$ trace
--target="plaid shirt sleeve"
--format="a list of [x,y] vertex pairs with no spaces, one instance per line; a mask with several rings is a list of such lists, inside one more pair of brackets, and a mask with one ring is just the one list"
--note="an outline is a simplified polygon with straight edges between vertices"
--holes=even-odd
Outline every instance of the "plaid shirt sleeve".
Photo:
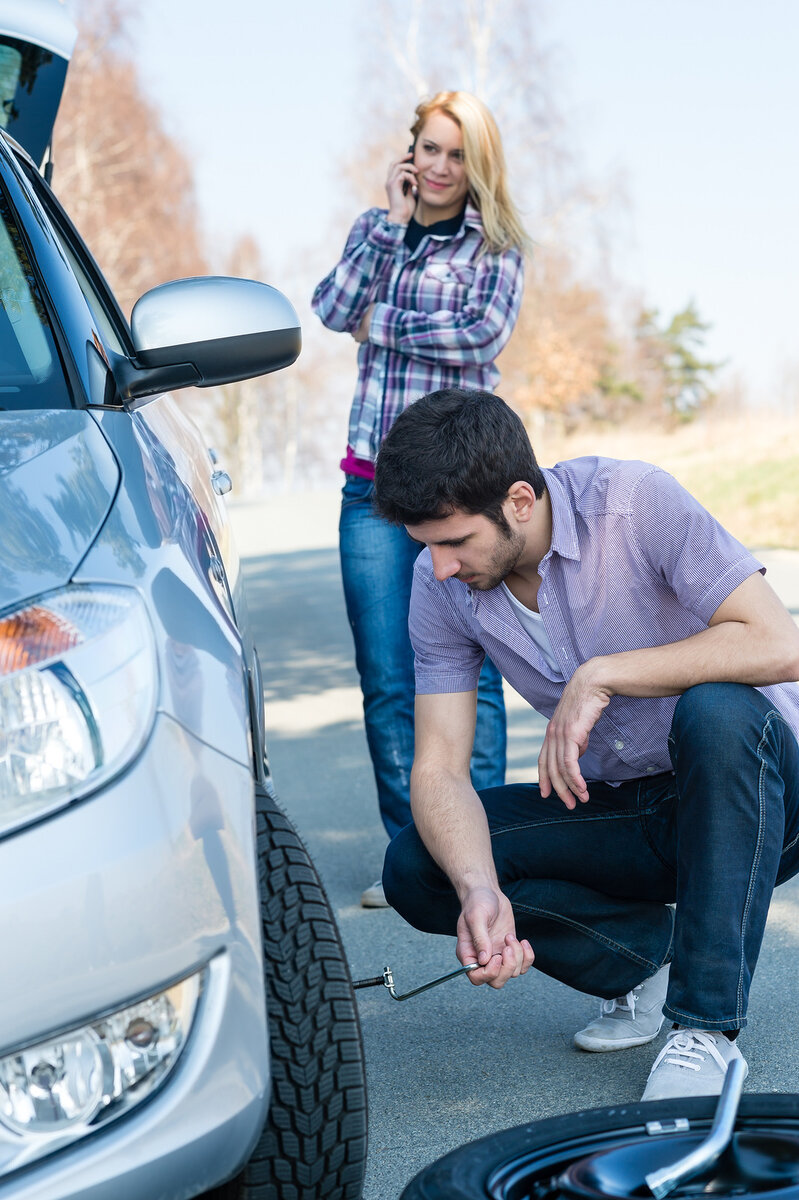
[[473,281],[464,306],[456,313],[444,308],[430,313],[398,308],[382,302],[374,305],[368,341],[415,358],[447,366],[479,365],[493,362],[505,345],[516,322],[523,294],[523,257],[517,249],[512,248],[500,254],[485,254],[478,260]]
[[327,328],[337,332],[351,332],[356,329],[380,282],[390,275],[397,249],[403,244],[407,226],[387,221],[387,213],[379,209],[370,209],[357,219],[349,235],[342,258],[336,266],[316,288],[312,300],[312,308]]

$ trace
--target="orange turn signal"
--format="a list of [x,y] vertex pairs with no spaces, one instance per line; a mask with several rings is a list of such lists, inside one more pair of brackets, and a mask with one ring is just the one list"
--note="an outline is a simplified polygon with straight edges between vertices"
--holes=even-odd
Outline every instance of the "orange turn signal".
[[33,606],[0,620],[0,675],[8,675],[67,651],[82,640],[81,634],[73,624],[43,606]]

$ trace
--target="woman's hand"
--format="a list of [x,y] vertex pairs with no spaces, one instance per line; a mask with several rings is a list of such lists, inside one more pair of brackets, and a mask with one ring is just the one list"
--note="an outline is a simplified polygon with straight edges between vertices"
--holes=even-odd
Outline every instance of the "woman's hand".
[[352,333],[353,339],[359,344],[368,341],[371,321],[374,304],[370,304],[364,313],[358,326]]
[[[394,223],[407,225],[413,215],[416,206],[415,185],[417,169],[412,163],[413,153],[408,151],[402,158],[391,163],[386,180],[386,189],[389,205],[388,220]],[[407,186],[407,191],[403,189]]]

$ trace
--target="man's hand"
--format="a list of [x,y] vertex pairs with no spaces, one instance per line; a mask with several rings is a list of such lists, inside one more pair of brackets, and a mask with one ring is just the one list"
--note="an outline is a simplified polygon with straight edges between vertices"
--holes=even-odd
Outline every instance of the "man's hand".
[[494,988],[501,988],[509,979],[525,973],[534,962],[534,953],[528,940],[517,940],[511,906],[506,896],[490,887],[484,886],[469,891],[464,898],[457,926],[457,957],[464,966],[478,961],[480,968],[469,973],[470,982],[477,985],[487,983]]
[[366,310],[357,328],[353,331],[352,336],[357,343],[363,343],[368,341],[373,309],[375,305],[371,304]]
[[559,702],[548,724],[538,762],[540,792],[545,798],[554,790],[568,809],[574,809],[578,801],[585,803],[589,798],[588,789],[579,768],[578,759],[586,751],[590,733],[610,699],[612,692],[592,680],[591,662],[595,660],[589,660],[576,671],[565,686]]

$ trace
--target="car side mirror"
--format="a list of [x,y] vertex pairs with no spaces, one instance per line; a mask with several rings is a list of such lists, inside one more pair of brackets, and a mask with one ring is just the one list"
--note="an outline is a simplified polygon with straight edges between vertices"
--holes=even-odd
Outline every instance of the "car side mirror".
[[251,280],[226,277],[197,277],[162,284],[144,294],[135,304],[130,322],[136,360],[118,359],[113,370],[124,400],[136,400],[166,390],[190,386],[207,387],[233,382],[276,371],[293,363],[301,350],[301,330],[297,312],[281,292],[267,284]]

